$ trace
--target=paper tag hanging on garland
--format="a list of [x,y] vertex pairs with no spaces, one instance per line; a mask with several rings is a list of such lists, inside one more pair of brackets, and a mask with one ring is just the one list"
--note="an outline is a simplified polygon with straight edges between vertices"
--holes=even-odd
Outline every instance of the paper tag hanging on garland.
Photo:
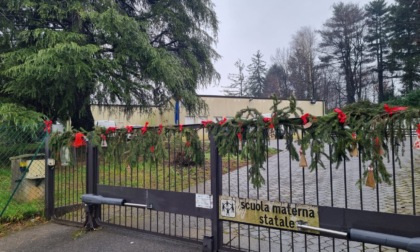
[[372,188],[373,189],[375,188],[376,184],[374,177],[374,170],[372,166],[369,166],[368,171],[367,178],[365,184],[367,186]]
[[307,163],[306,158],[301,148],[299,152],[300,153],[300,157],[299,166],[300,167],[304,168],[307,167]]
[[350,154],[351,157],[358,157],[359,153],[357,143],[355,142],[357,137],[356,133],[354,131],[352,134],[352,139],[355,141],[353,142],[352,143]]

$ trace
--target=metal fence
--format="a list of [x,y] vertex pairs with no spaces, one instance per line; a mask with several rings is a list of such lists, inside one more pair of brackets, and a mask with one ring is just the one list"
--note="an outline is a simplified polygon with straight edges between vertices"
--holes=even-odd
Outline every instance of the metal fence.
[[[299,231],[291,231],[223,220],[219,219],[219,195],[241,198],[298,204],[312,205],[320,208],[320,226],[344,230],[355,227],[376,231],[392,231],[397,234],[411,236],[416,233],[418,220],[411,217],[419,214],[420,166],[420,151],[412,149],[414,138],[410,134],[404,145],[392,143],[390,150],[385,158],[387,170],[392,176],[392,184],[377,183],[373,189],[364,185],[364,165],[362,155],[345,161],[338,168],[328,160],[324,160],[325,169],[320,167],[312,172],[305,168],[299,167],[299,163],[291,158],[291,154],[285,148],[285,139],[272,139],[266,142],[266,160],[263,172],[265,183],[261,188],[254,188],[248,181],[250,161],[237,155],[220,157],[214,143],[208,140],[207,131],[199,129],[201,149],[204,155],[204,162],[200,164],[184,161],[186,146],[185,136],[181,137],[174,131],[167,134],[164,147],[167,151],[159,160],[148,159],[140,152],[136,155],[129,154],[124,147],[116,148],[87,146],[69,151],[76,162],[62,166],[59,161],[52,173],[54,177],[54,210],[52,214],[56,220],[82,224],[86,218],[80,196],[85,193],[92,193],[110,197],[121,197],[134,202],[139,200],[147,205],[153,203],[152,208],[139,208],[128,206],[102,205],[100,215],[103,223],[200,242],[209,237],[213,239],[216,248],[246,251],[395,251],[396,249]],[[196,194],[212,196],[213,202],[213,209],[196,209]],[[128,145],[141,145],[142,138],[130,137],[129,139],[108,137],[107,141],[122,141]],[[396,151],[405,154],[397,160]],[[404,227],[401,226],[400,220],[405,220]],[[132,134],[141,134],[139,131]]]
[[16,221],[37,216],[42,215],[44,210],[45,182],[44,135],[41,127],[38,134],[34,133],[27,133],[24,129],[14,126],[4,125],[0,125],[0,222]]

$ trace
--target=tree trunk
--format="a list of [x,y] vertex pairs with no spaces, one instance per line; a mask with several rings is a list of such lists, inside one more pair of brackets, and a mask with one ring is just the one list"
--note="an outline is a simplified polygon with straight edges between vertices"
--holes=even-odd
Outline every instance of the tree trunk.
[[83,129],[87,131],[92,131],[94,128],[94,119],[92,113],[91,108],[89,103],[84,101],[89,101],[89,99],[84,99],[80,97],[79,97],[75,99],[75,103],[74,105],[75,109],[71,115],[72,128],[75,129],[79,130]]

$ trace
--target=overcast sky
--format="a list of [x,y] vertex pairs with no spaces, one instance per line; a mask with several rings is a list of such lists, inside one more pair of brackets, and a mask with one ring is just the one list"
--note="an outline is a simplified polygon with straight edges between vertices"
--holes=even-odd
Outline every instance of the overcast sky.
[[[259,50],[261,51],[267,64],[267,69],[271,64],[270,57],[274,55],[277,48],[288,48],[293,35],[303,26],[308,26],[314,29],[321,29],[323,24],[328,19],[332,16],[332,4],[340,1],[336,0],[266,0],[262,1],[250,0],[213,0],[219,23],[218,43],[215,48],[222,58],[215,63],[216,70],[221,74],[221,80],[219,85],[197,91],[199,94],[218,95],[223,95],[222,86],[228,86],[231,82],[227,77],[229,73],[237,73],[234,63],[240,58],[245,65],[250,64],[252,56]],[[370,2],[370,0],[361,0],[345,1],[342,2],[351,2],[359,4],[361,7]],[[388,0],[389,4],[394,1]]]

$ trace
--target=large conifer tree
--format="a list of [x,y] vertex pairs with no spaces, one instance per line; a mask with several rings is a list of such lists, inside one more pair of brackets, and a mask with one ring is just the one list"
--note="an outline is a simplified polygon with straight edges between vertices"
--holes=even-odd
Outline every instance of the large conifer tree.
[[135,104],[147,111],[151,106],[168,107],[171,97],[176,97],[192,110],[200,109],[203,104],[196,94],[196,88],[201,85],[207,85],[218,76],[211,61],[219,57],[212,47],[217,35],[218,24],[211,0],[181,0],[177,1],[165,0],[104,0],[82,1],[30,0],[24,1],[6,0],[0,3],[0,95],[10,97],[22,104],[33,107],[54,119],[60,118],[65,120],[71,118],[73,127],[91,129],[93,125],[93,119],[90,109],[92,103],[104,104],[113,103],[123,104],[127,113]]

